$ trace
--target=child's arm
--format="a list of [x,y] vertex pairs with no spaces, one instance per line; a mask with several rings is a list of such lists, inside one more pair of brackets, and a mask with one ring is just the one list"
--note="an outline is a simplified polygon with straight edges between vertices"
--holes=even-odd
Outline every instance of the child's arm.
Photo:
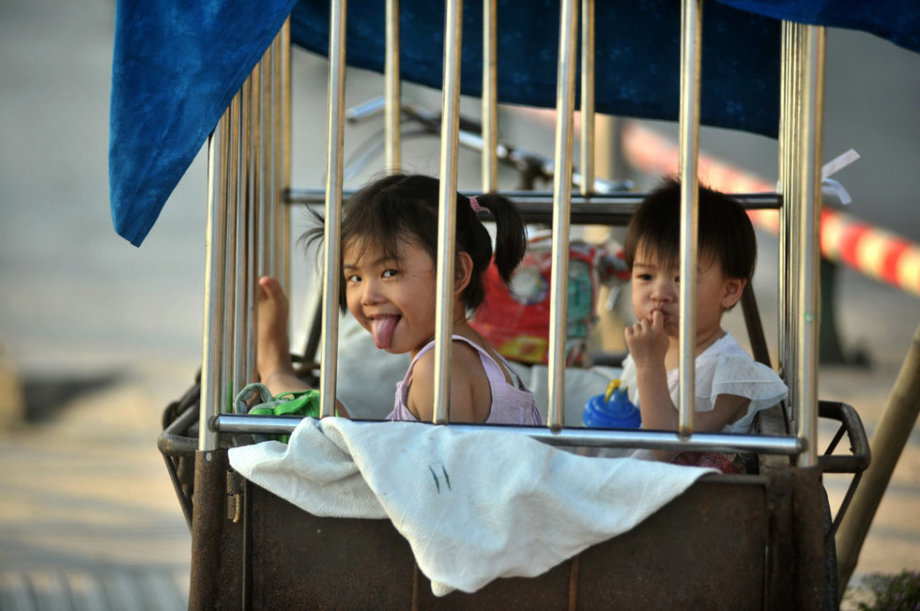
[[635,365],[643,429],[674,430],[677,424],[675,410],[669,394],[665,361],[668,348],[668,338],[663,327],[663,319],[660,312],[654,312],[652,320],[639,320],[634,325],[626,327],[624,334],[628,349]]
[[[643,429],[676,430],[679,423],[678,410],[671,399],[667,382],[667,372],[664,361],[668,346],[668,339],[663,328],[661,313],[655,312],[651,321],[643,320],[625,330],[626,342],[636,367],[637,378]],[[717,397],[713,410],[694,412],[694,430],[700,432],[718,432],[744,414],[750,402],[750,398],[724,394]],[[661,460],[669,460],[675,453],[666,451],[654,451],[655,457]]]
[[[489,409],[488,400],[477,402],[472,373],[476,367],[481,368],[478,355],[473,352],[474,362],[469,357],[472,350],[464,344],[455,341],[453,348],[450,389],[449,422],[480,423],[487,418]],[[433,418],[435,381],[434,370],[435,363],[434,350],[430,350],[417,360],[413,367],[410,387],[408,392],[407,407],[421,422],[431,422]]]

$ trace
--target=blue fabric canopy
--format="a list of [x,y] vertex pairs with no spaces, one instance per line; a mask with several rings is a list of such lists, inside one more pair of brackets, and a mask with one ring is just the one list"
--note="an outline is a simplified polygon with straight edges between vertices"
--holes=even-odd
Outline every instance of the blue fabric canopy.
[[[292,10],[292,41],[306,49],[325,54],[328,42],[329,0],[263,0],[257,2],[154,0],[120,0],[117,8],[110,123],[110,190],[112,217],[118,234],[140,246],[169,196],[240,86]],[[920,52],[920,22],[910,0],[880,0],[868,6],[859,1],[722,0],[704,4],[701,122],[707,124],[774,136],[778,125],[779,19],[865,29]],[[676,120],[679,83],[679,4],[673,0],[634,0],[627,2],[598,2],[596,10],[597,46],[597,111],[622,116]],[[499,0],[499,98],[502,102],[553,107],[555,100],[559,0]],[[444,4],[435,0],[401,0],[401,69],[404,80],[441,88]],[[384,54],[384,3],[379,0],[348,1],[347,58],[349,65],[382,71]],[[462,93],[480,96],[482,47],[481,2],[467,2],[464,7]]]
[[109,173],[111,214],[117,233],[138,247],[143,242],[168,198],[235,94],[287,18],[296,0],[260,0],[256,2],[234,2],[227,0],[119,0],[117,6],[110,114]]

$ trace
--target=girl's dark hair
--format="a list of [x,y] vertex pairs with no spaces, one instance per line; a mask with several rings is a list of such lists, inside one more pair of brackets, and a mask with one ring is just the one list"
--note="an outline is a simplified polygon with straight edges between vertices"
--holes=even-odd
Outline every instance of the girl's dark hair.
[[[399,242],[414,240],[425,249],[436,263],[437,256],[438,194],[439,180],[427,176],[398,174],[385,177],[368,184],[346,201],[343,207],[341,242],[344,250],[353,240],[361,239],[380,248],[385,256],[397,258]],[[473,266],[470,282],[461,295],[461,300],[468,309],[476,309],[484,299],[483,275],[493,257],[492,238],[472,208],[470,198],[456,194],[456,251],[470,254]],[[490,212],[496,224],[497,233],[494,259],[501,277],[508,282],[512,273],[524,255],[526,245],[523,222],[517,210],[510,201],[500,195],[486,194],[477,197],[478,204]],[[308,244],[323,240],[323,227],[319,226],[307,231],[303,238]]]
[[[698,213],[698,252],[703,256],[710,256],[721,265],[722,270],[728,277],[748,280],[752,278],[756,261],[756,239],[751,221],[742,206],[734,199],[725,194],[700,186]],[[629,223],[624,250],[627,264],[632,268],[638,247],[648,248],[666,261],[675,261],[679,259],[680,245],[679,233],[680,225],[680,184],[677,180],[669,179],[646,196]]]

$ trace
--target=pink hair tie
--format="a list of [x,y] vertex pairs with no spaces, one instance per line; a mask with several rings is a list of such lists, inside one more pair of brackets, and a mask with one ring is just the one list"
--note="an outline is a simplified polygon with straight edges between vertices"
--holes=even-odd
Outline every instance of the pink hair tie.
[[478,202],[478,198],[476,196],[468,197],[470,204],[471,209],[476,213],[481,212],[482,208]]

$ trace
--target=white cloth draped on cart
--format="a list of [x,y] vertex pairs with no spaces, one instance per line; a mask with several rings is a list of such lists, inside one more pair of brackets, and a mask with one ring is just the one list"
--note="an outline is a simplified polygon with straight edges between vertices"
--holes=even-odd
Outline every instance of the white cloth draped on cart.
[[388,518],[409,542],[421,571],[431,580],[433,593],[442,596],[456,589],[472,593],[498,577],[537,576],[588,547],[629,530],[679,494],[710,469],[688,467],[624,458],[587,458],[553,448],[527,437],[494,430],[459,432],[448,427],[406,422],[364,423],[341,418],[307,419],[298,424],[287,445],[273,441],[230,449],[230,465],[249,480],[316,516],[359,518]]

